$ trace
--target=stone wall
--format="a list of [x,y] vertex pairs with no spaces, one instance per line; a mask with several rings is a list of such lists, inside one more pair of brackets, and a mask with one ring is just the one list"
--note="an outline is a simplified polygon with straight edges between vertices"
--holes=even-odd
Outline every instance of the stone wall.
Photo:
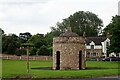
[[57,37],[53,38],[53,44],[56,43],[77,43],[84,44],[84,38],[82,37]]
[[[2,59],[6,59],[19,60],[27,60],[27,56],[26,55],[18,56],[14,55],[10,55],[2,54],[4,55],[0,55],[1,60]],[[29,60],[52,60],[52,56],[29,56]]]
[[83,70],[85,68],[84,61],[84,38],[80,37],[68,37],[70,38],[64,37],[57,37],[53,39],[53,69],[56,69],[56,52],[59,51],[60,53],[60,68],[61,70],[70,69],[79,69],[79,51],[82,50],[82,64],[81,65],[83,66],[81,66]]

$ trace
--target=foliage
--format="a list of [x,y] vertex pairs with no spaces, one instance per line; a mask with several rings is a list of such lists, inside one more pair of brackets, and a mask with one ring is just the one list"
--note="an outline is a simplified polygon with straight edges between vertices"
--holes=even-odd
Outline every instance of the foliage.
[[27,53],[25,49],[17,49],[15,53],[17,56],[26,55]]
[[72,28],[73,32],[74,32],[80,35],[81,37],[85,31],[88,37],[89,35],[90,37],[95,36],[99,36],[97,35],[101,34],[103,23],[102,25],[102,20],[98,18],[98,16],[91,12],[86,11],[88,12],[80,11],[75,13],[74,14],[69,16],[68,18],[63,19],[63,22],[62,23],[58,22],[55,27],[51,27],[52,31],[53,32],[55,36],[57,36],[61,33],[65,32],[68,26],[69,27],[70,26]]
[[43,45],[47,45],[47,42],[45,40],[43,35],[37,34],[35,35],[34,35],[27,41],[30,43],[34,44],[35,49],[36,48],[39,48]]
[[1,51],[6,52],[10,54],[14,54],[16,50],[16,49],[20,47],[20,44],[18,40],[18,36],[15,35],[15,34],[11,34],[7,36],[5,34],[2,38],[2,48],[3,50]]
[[[57,22],[55,27],[51,27],[51,32],[48,32],[44,37],[44,34],[40,34],[30,35],[32,34],[28,32],[22,33],[20,33],[19,36],[14,35],[16,34],[8,35],[8,37],[0,27],[0,29],[2,32],[2,40],[3,40],[2,44],[3,52],[7,52],[9,54],[14,54],[17,48],[20,48],[21,46],[28,47],[26,46],[34,47],[37,51],[37,53],[44,55],[52,55],[52,47],[51,47],[53,43],[53,38],[66,31],[67,27],[71,26],[73,31],[74,32],[80,35],[80,36],[83,35],[83,32],[86,32],[86,35],[89,36],[98,36],[96,35],[100,34],[102,25],[102,20],[98,18],[99,17],[95,14],[91,12],[88,12],[80,11],[78,12],[77,12],[72,15],[71,14],[68,18],[62,19],[64,20],[60,23],[61,22]],[[34,50],[30,50],[31,55],[36,54]],[[46,53],[43,53],[44,52]]]
[[31,33],[27,32],[23,33],[20,33],[19,36],[21,44],[22,43],[26,43],[31,36],[32,36]]
[[7,47],[7,53],[12,54],[14,54],[16,50],[16,46],[15,42],[11,42],[13,43],[9,43]]
[[36,55],[37,49],[35,48],[31,48],[33,49],[29,50],[30,56],[32,55]]
[[0,35],[3,34],[4,34],[4,29],[3,31],[0,27]]
[[120,42],[120,16],[115,15],[117,16],[113,17],[111,23],[104,29],[104,33],[105,33],[109,32],[111,35],[111,43],[109,48],[109,52],[113,52],[118,53],[120,52],[120,44],[119,46]]
[[53,47],[49,47],[48,49],[47,47],[49,55],[51,55],[52,57]]
[[[2,77],[5,78],[15,78],[17,76],[23,76],[21,77],[28,75],[32,76],[34,78],[89,78],[105,76],[112,76],[117,75],[118,77],[118,72],[120,75],[120,72],[118,70],[118,64],[120,63],[116,62],[101,62],[91,61],[87,62],[87,68],[89,69],[83,70],[39,70],[41,69],[37,70],[31,69],[34,68],[51,68],[52,66],[52,61],[30,61],[30,73],[27,73],[26,67],[25,63],[26,65],[26,60],[3,60],[3,62],[2,67],[1,65],[0,68],[1,66],[2,68]],[[19,66],[18,64],[19,62]],[[13,67],[14,66],[16,67]]]
[[74,32],[80,35],[81,37],[85,31],[87,33],[85,34],[89,37],[90,35],[90,37],[94,37],[100,35],[101,35],[102,31],[103,22],[102,21],[99,17],[98,19],[98,16],[91,12],[88,12],[80,11],[78,12],[77,12],[72,15],[71,14],[68,18],[62,19],[64,20],[60,23],[61,22],[57,22],[55,27],[51,27],[51,32],[50,32],[45,35],[45,39],[47,40],[49,46],[50,44],[52,47],[53,38],[59,36],[60,34],[65,32],[67,28],[68,27],[70,26],[72,28],[73,32]]
[[52,46],[53,38],[56,36],[52,33],[54,32],[50,32],[45,35],[45,39],[47,42],[48,46]]
[[40,55],[49,55],[48,52],[47,46],[44,45],[39,48],[41,49],[38,49],[37,54]]
[[34,47],[34,44],[30,43],[22,43],[21,46],[26,47]]

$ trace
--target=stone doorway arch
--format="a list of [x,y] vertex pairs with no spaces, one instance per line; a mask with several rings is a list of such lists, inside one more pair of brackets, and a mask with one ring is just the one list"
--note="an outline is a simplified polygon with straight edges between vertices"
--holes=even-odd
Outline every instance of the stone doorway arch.
[[57,51],[56,54],[56,70],[60,70],[60,51]]
[[82,68],[82,50],[80,50],[79,53],[79,70],[83,69]]

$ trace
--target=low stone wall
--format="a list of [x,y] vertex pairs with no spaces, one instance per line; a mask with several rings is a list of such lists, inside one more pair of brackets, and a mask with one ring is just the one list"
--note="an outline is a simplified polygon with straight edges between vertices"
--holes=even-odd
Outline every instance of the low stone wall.
[[[19,60],[27,60],[27,56],[25,55],[20,56],[12,55],[8,55],[2,54],[1,56],[0,54],[0,59],[6,59]],[[29,56],[29,60],[52,60],[52,56]]]

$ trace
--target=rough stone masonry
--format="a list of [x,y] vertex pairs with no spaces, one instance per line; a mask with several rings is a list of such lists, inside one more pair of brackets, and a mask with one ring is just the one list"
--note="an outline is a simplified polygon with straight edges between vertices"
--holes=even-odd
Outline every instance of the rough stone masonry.
[[56,70],[76,70],[85,69],[85,56],[84,54],[85,50],[84,41],[85,43],[85,38],[81,36],[80,36],[77,34],[72,32],[71,27],[68,27],[67,31],[64,33],[59,35],[61,36],[53,38],[53,69]]

